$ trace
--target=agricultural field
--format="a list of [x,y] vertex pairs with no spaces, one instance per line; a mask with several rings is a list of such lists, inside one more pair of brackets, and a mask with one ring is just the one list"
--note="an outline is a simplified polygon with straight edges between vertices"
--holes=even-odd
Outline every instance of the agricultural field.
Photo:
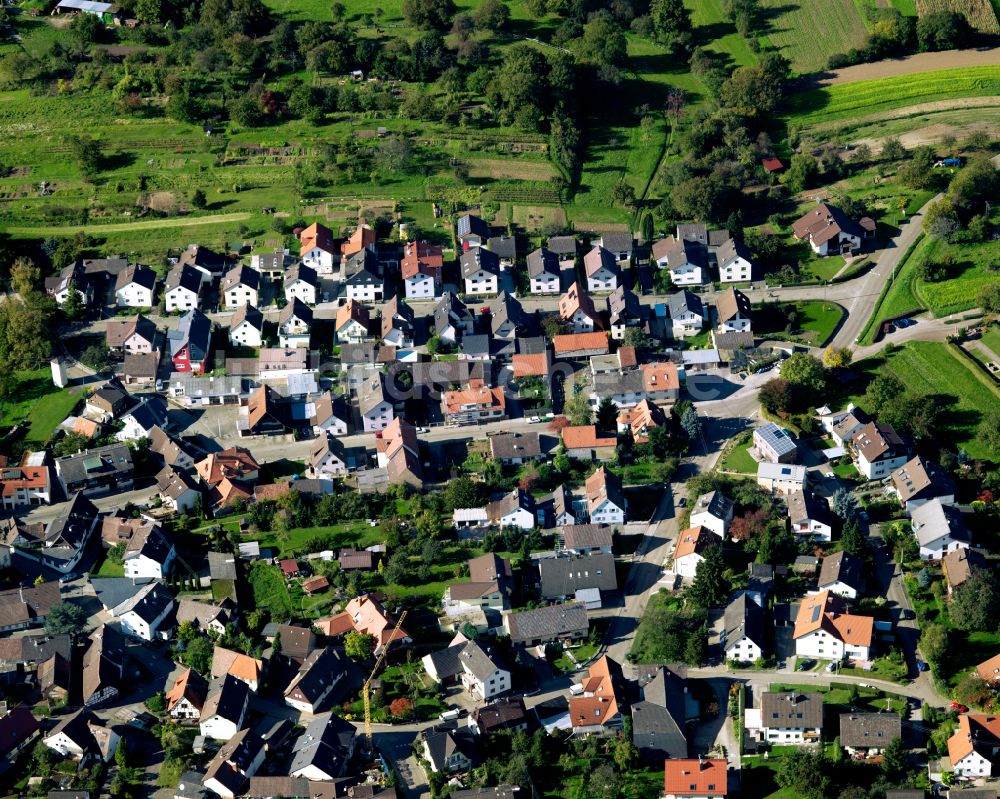
[[[974,307],[978,290],[984,285],[998,279],[994,266],[1000,258],[1000,242],[992,241],[981,243],[948,243],[937,239],[923,238],[903,263],[880,304],[876,307],[875,320],[865,340],[870,343],[882,322],[926,310],[938,318]],[[945,256],[951,256],[955,262],[952,272],[947,279],[939,282],[927,282],[920,277],[920,267],[929,260],[939,261]]]
[[864,22],[853,0],[802,0],[792,3],[781,0],[762,0],[761,5],[766,13],[771,12],[771,29],[765,38],[792,62],[793,70],[802,74],[824,69],[830,56],[864,44],[867,34]]
[[852,118],[861,119],[875,116],[883,112],[930,102],[959,98],[992,97],[1000,93],[1000,65],[943,70],[836,85],[804,92],[792,96],[786,106],[785,117],[789,124],[800,129]]
[[959,13],[963,15],[973,29],[985,34],[1000,34],[1000,25],[990,0],[916,0],[916,10],[920,17],[933,13],[942,11]]
[[707,47],[711,51],[726,56],[734,67],[755,64],[758,60],[744,38],[738,32],[735,27],[725,16],[722,0],[686,0],[685,5],[692,10],[692,21],[697,29],[713,31],[714,38],[706,39],[703,35],[703,40],[710,42]]
[[[941,419],[944,438],[967,450],[970,455],[976,458],[996,460],[999,454],[991,451],[977,436],[977,428],[984,415],[1000,408],[1000,390],[995,387],[990,379],[964,358],[952,344],[916,341],[888,350],[882,355],[857,362],[855,368],[869,375],[892,373],[914,392],[920,394],[935,394],[944,398],[948,405]],[[863,399],[859,396],[853,400],[864,407]]]

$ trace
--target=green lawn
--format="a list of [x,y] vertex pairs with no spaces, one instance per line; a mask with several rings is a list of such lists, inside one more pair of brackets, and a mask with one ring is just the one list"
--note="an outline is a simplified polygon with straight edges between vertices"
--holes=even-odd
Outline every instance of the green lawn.
[[[977,434],[977,427],[984,415],[993,410],[1000,409],[1000,392],[984,374],[960,355],[954,345],[936,342],[913,341],[885,352],[883,357],[866,359],[855,364],[855,368],[872,375],[888,371],[900,379],[908,388],[917,393],[941,395],[948,404],[942,418],[943,439],[965,449],[974,457],[998,460],[1000,454],[990,450]],[[858,404],[864,406],[861,397],[856,397]]]
[[[767,303],[755,308],[754,323],[754,333],[759,336],[798,341],[819,347],[824,345],[833,335],[835,330],[846,312],[838,303],[819,301],[800,301],[791,303]],[[791,333],[786,332],[788,308],[793,308],[796,315],[796,329]]]
[[852,0],[801,0],[791,3],[780,0],[763,0],[760,4],[765,14],[770,16],[770,28],[765,38],[791,61],[794,69],[803,74],[825,68],[830,55],[863,45],[866,38],[866,28]]
[[722,470],[755,475],[757,471],[757,463],[748,452],[748,448],[752,445],[752,432],[743,432],[732,443],[731,448],[722,461],[721,466]]
[[35,371],[18,373],[12,378],[13,384],[6,399],[0,401],[0,426],[8,427],[27,419],[29,426],[25,440],[28,447],[44,445],[51,437],[56,428],[71,412],[81,397],[79,388],[57,389],[52,382],[50,369],[46,367]]
[[996,323],[991,323],[983,333],[980,340],[995,354],[1000,356],[1000,324]]
[[91,571],[92,574],[99,577],[124,577],[124,565],[120,562],[114,563],[108,556],[108,550],[102,549],[97,561]]
[[804,264],[805,268],[819,279],[823,281],[829,281],[843,268],[846,262],[843,256],[836,255],[819,258],[818,257]]
[[[792,96],[786,106],[786,118],[800,128],[877,114],[889,110],[947,99],[990,96],[1000,93],[1000,64],[989,66],[944,70],[847,83],[804,92]],[[799,3],[798,8],[811,4]],[[827,26],[814,26],[821,30]]]
[[727,57],[732,66],[743,66],[757,63],[757,59],[744,38],[738,32],[724,12],[722,0],[685,0],[685,4],[691,11],[696,37],[702,34],[708,42],[707,49]]

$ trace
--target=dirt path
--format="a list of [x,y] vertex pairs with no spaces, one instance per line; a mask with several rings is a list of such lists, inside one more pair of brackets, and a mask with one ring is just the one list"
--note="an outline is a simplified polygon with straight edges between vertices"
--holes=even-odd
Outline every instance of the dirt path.
[[980,50],[957,50],[918,54],[897,59],[890,59],[868,64],[861,64],[818,74],[809,81],[802,81],[801,90],[852,82],[905,75],[930,71],[980,66],[990,66],[1000,64],[1000,48]]
[[251,212],[233,212],[231,213],[199,217],[179,217],[102,225],[79,225],[61,226],[46,228],[13,226],[0,229],[13,236],[30,236],[34,237],[45,236],[72,235],[81,231],[89,234],[130,232],[135,230],[190,227],[242,221],[250,218]]

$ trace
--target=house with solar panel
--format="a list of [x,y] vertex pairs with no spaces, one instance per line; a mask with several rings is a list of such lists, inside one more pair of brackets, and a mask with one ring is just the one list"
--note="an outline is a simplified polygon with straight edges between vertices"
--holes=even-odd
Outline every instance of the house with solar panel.
[[794,439],[789,431],[772,422],[769,422],[754,430],[753,435],[753,445],[761,459],[774,463],[795,463],[797,459],[797,448]]

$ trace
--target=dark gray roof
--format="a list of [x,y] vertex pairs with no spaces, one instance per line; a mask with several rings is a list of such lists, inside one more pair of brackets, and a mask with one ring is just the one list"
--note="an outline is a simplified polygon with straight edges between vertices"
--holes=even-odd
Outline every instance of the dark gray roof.
[[464,643],[447,646],[446,648],[433,651],[428,656],[434,666],[434,670],[442,680],[454,677],[462,672],[461,663],[459,659],[460,652],[464,647]]
[[63,482],[68,485],[73,485],[86,482],[87,480],[111,474],[131,475],[133,468],[131,452],[126,444],[115,444],[107,446],[89,449],[77,454],[60,458],[57,462],[59,474]]
[[676,318],[682,316],[688,312],[698,315],[703,315],[703,305],[701,299],[696,295],[686,290],[682,290],[669,296],[667,301],[667,305],[671,318]]
[[895,738],[901,737],[901,720],[899,714],[884,712],[874,712],[872,713],[841,713],[840,718],[840,740],[842,746],[860,749],[865,748],[884,748]]
[[708,246],[708,228],[706,223],[687,223],[677,225],[677,238],[683,240]]
[[313,321],[313,310],[296,297],[284,307],[280,312],[278,320],[279,324],[284,324],[290,320],[293,316],[307,325],[311,325]]
[[471,714],[481,733],[487,734],[506,729],[511,729],[523,724],[530,724],[530,719],[522,696],[515,696],[501,699],[476,709]]
[[364,343],[346,343],[341,345],[340,350],[340,360],[342,364],[374,364],[375,360],[375,345],[369,341]]
[[622,284],[608,296],[607,302],[611,324],[619,320],[642,319],[642,307],[637,296]]
[[478,679],[484,681],[488,679],[498,670],[502,668],[491,652],[475,640],[471,640],[462,645],[458,655],[459,662]]
[[142,597],[130,605],[128,611],[134,612],[138,617],[148,624],[151,624],[163,615],[166,610],[174,603],[174,597],[161,583],[156,583],[145,591]]
[[603,234],[600,239],[602,245],[605,249],[615,253],[620,252],[631,251],[633,244],[633,236],[629,233],[622,233],[612,232]]
[[541,581],[541,595],[546,598],[572,597],[577,591],[583,589],[598,588],[603,591],[613,591],[617,589],[614,556],[606,553],[539,559],[538,563]]
[[713,334],[713,339],[718,350],[725,351],[731,351],[743,349],[752,349],[754,346],[754,337],[752,332],[746,331],[719,333],[716,330]]
[[239,795],[247,782],[246,771],[265,746],[264,741],[249,728],[245,728],[224,744],[206,768],[203,783],[211,779],[218,781],[235,795]]
[[166,405],[163,400],[158,397],[150,397],[129,411],[125,416],[131,416],[143,430],[150,431],[155,427],[161,427],[166,424],[168,418]]
[[472,761],[474,754],[474,746],[469,731],[462,729],[430,729],[422,733],[427,745],[427,751],[431,761],[438,770],[447,770],[447,761],[455,752],[460,752]]
[[474,234],[482,238],[489,237],[490,227],[481,217],[470,214],[465,214],[457,220],[457,233],[460,238],[469,234]]
[[211,579],[237,580],[236,556],[230,552],[208,551],[207,556]]
[[490,237],[487,242],[487,248],[501,258],[516,258],[517,250],[515,237],[502,235],[504,236],[498,236]]
[[576,254],[578,247],[577,239],[573,236],[569,235],[558,236],[550,237],[547,242],[549,250],[558,255],[563,255]]
[[306,283],[314,287],[318,287],[318,280],[316,271],[312,267],[300,262],[289,269],[285,276],[284,281],[286,287],[297,280],[301,280]]
[[717,261],[720,267],[724,266],[729,262],[739,257],[747,261],[752,263],[752,257],[750,251],[742,242],[732,238],[728,238],[717,250]]
[[660,667],[651,681],[642,688],[642,700],[632,705],[633,741],[645,758],[657,759],[672,758],[681,759],[688,757],[688,746],[686,736],[685,686],[683,680],[664,667]]
[[701,512],[706,511],[716,518],[724,519],[733,511],[733,502],[730,500],[718,490],[713,490],[699,497],[696,501],[692,512]]
[[177,329],[168,331],[167,335],[170,346],[171,357],[175,356],[185,345],[189,346],[191,361],[200,361],[204,359],[210,346],[212,322],[197,309],[191,309],[182,316]]
[[255,270],[245,265],[241,264],[236,266],[225,275],[222,287],[222,292],[239,285],[242,285],[255,290],[259,287],[260,278],[260,274]]
[[490,351],[490,336],[483,334],[477,334],[475,335],[465,335],[461,341],[460,348],[463,354],[470,357],[475,356],[488,355]]
[[534,431],[525,433],[502,433],[495,435],[490,438],[491,453],[494,458],[501,459],[524,458],[535,458],[541,456],[540,435]]
[[450,292],[444,292],[435,306],[433,314],[435,331],[439,334],[451,324],[461,324],[472,321],[473,317],[465,304],[456,296]]
[[358,402],[360,413],[365,414],[371,411],[381,403],[386,401],[385,384],[384,376],[379,372],[364,381],[357,389]]
[[565,525],[562,529],[563,544],[566,549],[581,549],[609,547],[613,545],[613,529],[606,525],[584,524]]
[[90,582],[99,600],[104,608],[109,610],[119,605],[138,594],[142,588],[149,583],[152,579],[137,579],[122,577],[105,578],[91,577]]
[[286,696],[295,691],[299,691],[306,701],[315,703],[328,687],[333,682],[340,678],[346,669],[346,665],[335,649],[329,647],[314,650],[305,660],[285,692]]
[[67,505],[60,507],[59,515],[46,526],[44,537],[47,547],[62,546],[78,549],[88,537],[98,516],[97,508],[93,504],[82,492],[77,492]]
[[559,604],[510,614],[507,618],[511,639],[516,643],[537,640],[552,640],[582,631],[586,633],[589,627],[586,609],[584,603],[572,602],[574,603]]
[[826,586],[839,581],[860,592],[864,586],[864,576],[865,564],[861,559],[847,552],[841,551],[828,556],[823,559],[818,582],[818,586],[821,590]]
[[745,636],[764,650],[765,646],[765,623],[763,609],[745,592],[741,592],[727,605],[724,616],[725,641],[727,646]]
[[761,697],[761,724],[767,728],[774,727],[800,729],[808,729],[823,728],[823,696],[819,693],[797,692],[764,692]]
[[697,267],[707,268],[707,253],[705,247],[687,240],[683,240],[674,244],[667,253],[667,267],[672,270],[682,268],[690,264]]
[[553,251],[544,247],[535,250],[528,255],[526,259],[527,270],[529,277],[539,277],[544,274],[549,274],[558,277],[560,273],[559,260],[557,254]]
[[509,321],[515,325],[522,325],[524,321],[524,316],[521,304],[517,299],[505,291],[502,291],[488,303],[491,315],[491,328],[494,335],[505,324]]
[[249,685],[229,674],[226,674],[213,680],[209,685],[207,696],[201,715],[201,720],[207,720],[215,716],[228,720],[239,726],[242,722],[244,710],[249,696]]
[[463,278],[469,277],[481,269],[492,274],[498,275],[500,270],[499,263],[499,257],[493,252],[480,247],[473,247],[463,253],[460,259],[461,274]]
[[353,749],[356,730],[352,724],[331,713],[325,713],[314,718],[293,745],[294,756],[288,770],[291,774],[310,766],[318,768],[331,777],[338,777],[344,774]]

